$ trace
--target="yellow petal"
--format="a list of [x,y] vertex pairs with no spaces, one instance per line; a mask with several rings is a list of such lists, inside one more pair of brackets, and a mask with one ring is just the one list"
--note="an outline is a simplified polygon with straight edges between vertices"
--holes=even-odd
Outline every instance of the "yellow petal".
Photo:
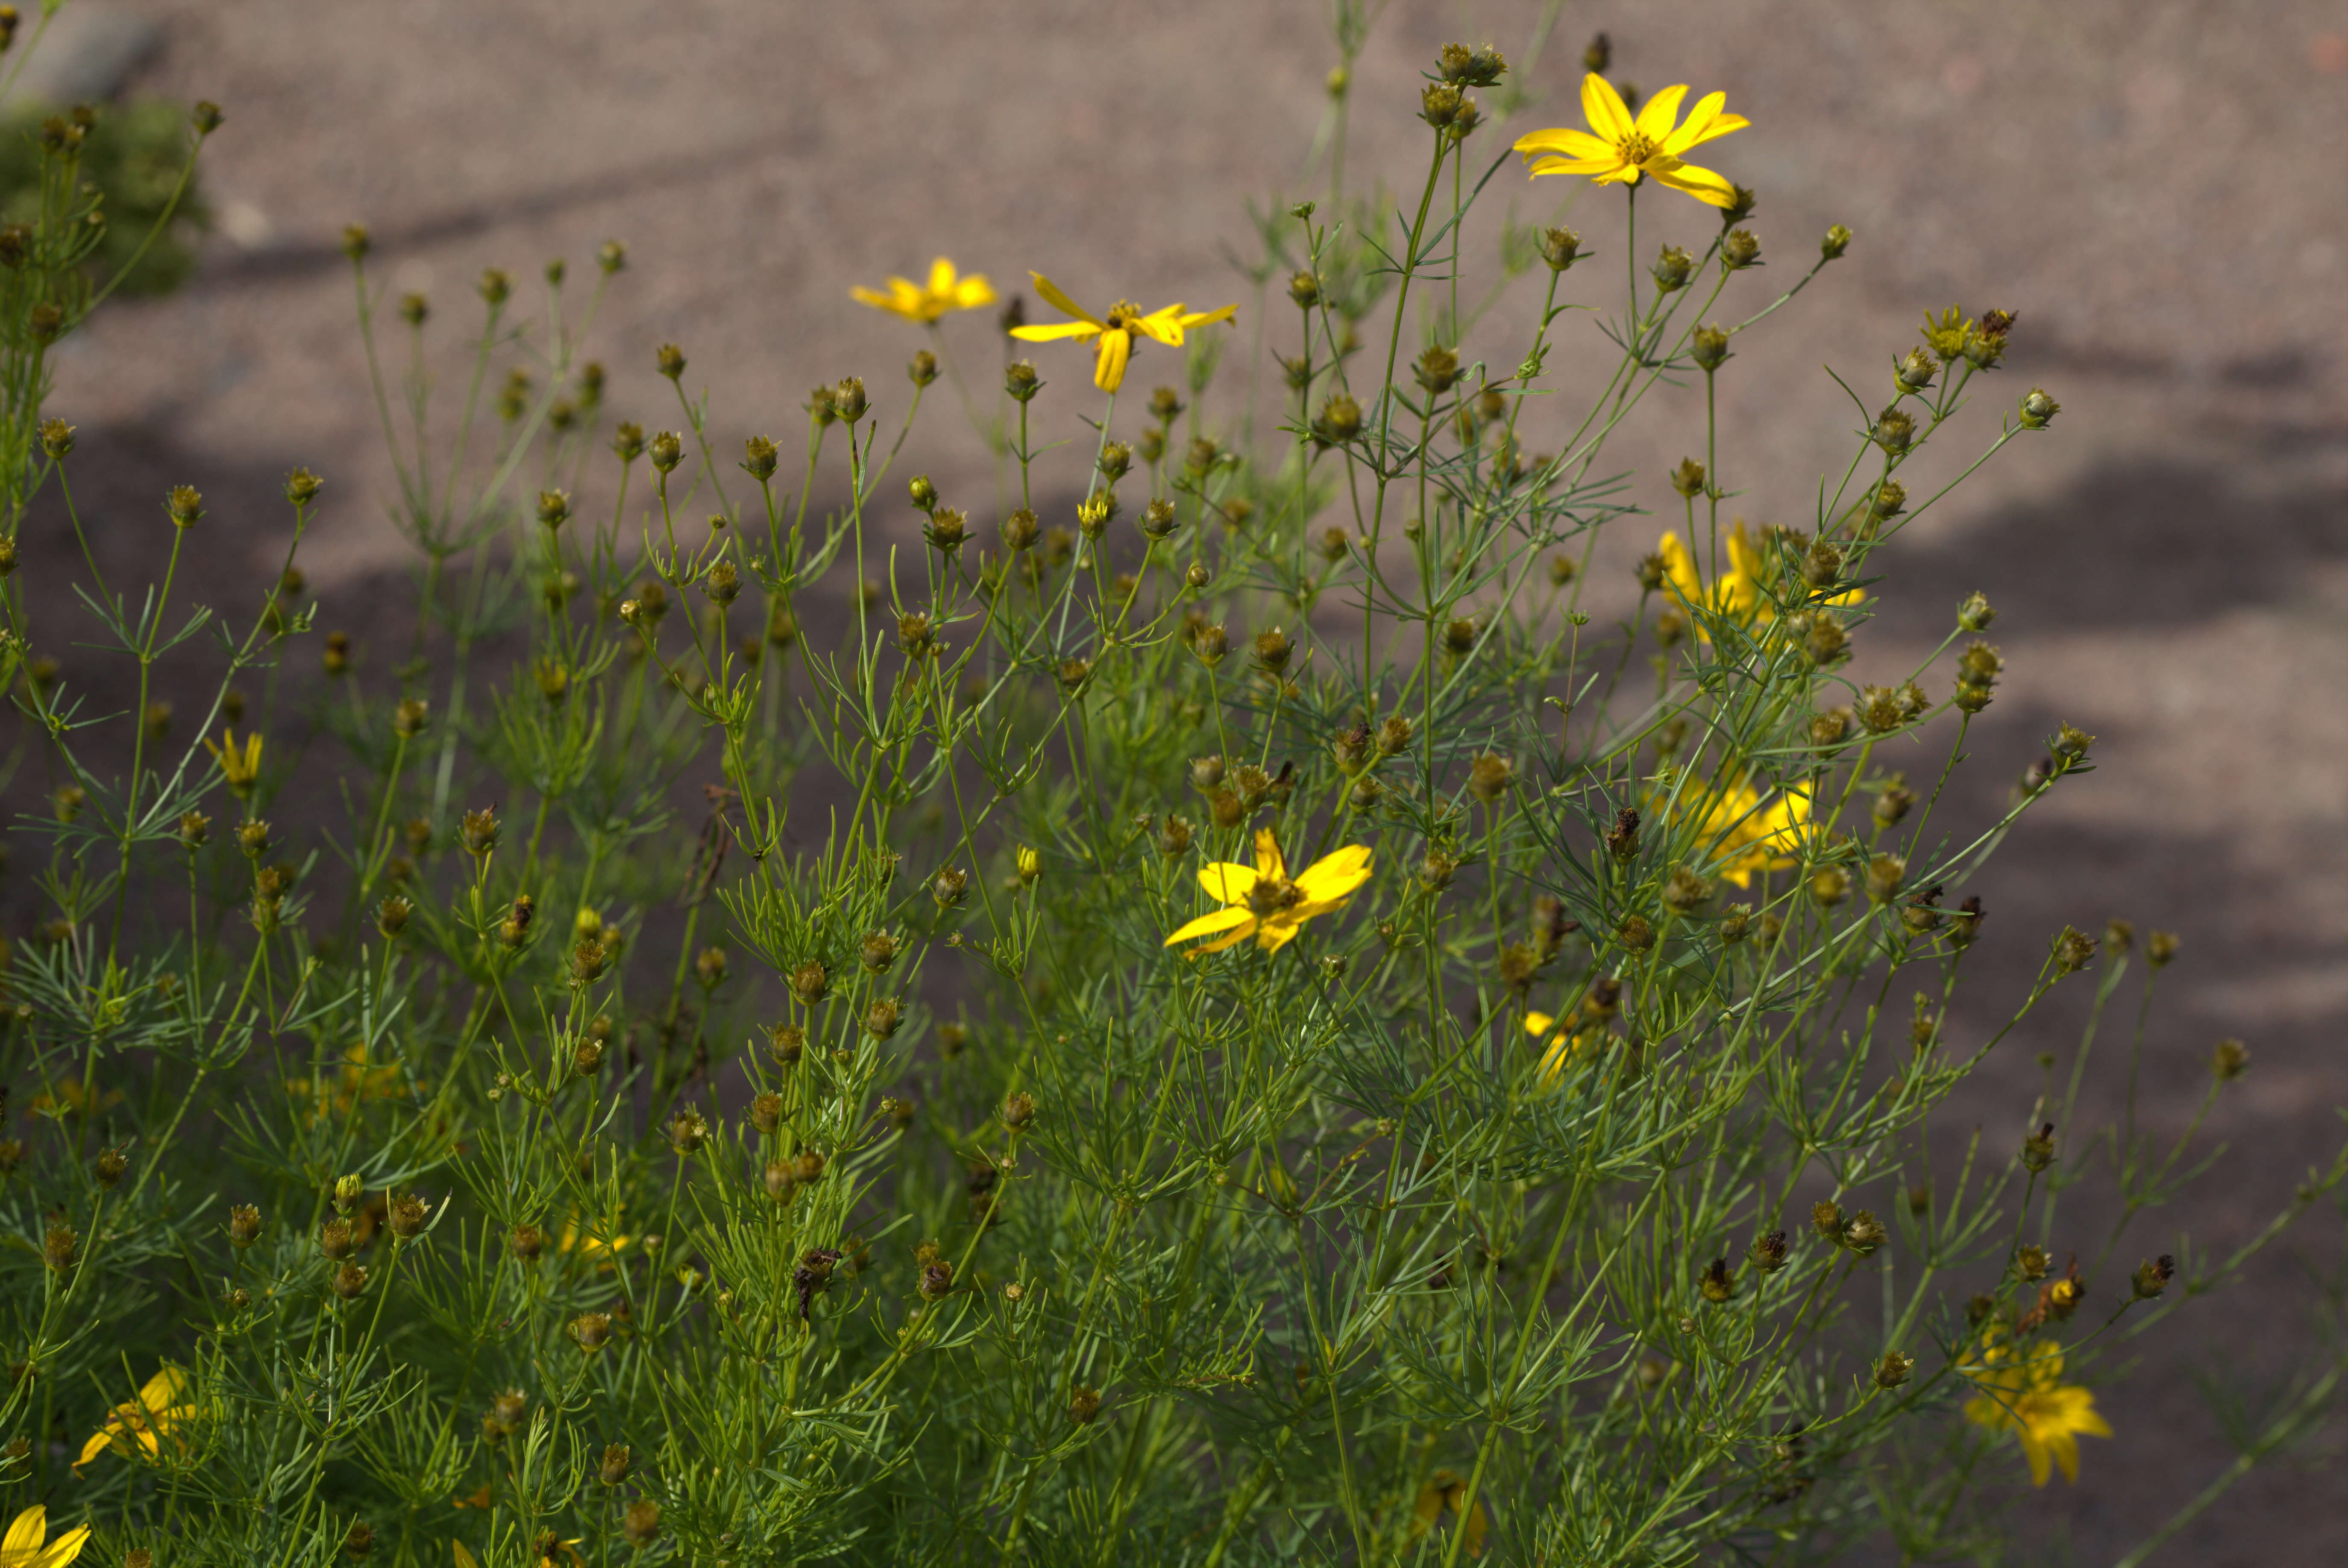
[[1232,930],[1230,934],[1202,944],[1189,951],[1188,956],[1194,957],[1223,952],[1246,940],[1255,931],[1255,921],[1250,914],[1245,923]]
[[851,288],[851,297],[857,302],[874,308],[889,311],[901,315],[909,314],[901,298],[860,286]]
[[1067,294],[1042,274],[1031,272],[1031,276],[1038,292],[1046,302],[1071,316],[1091,324],[1097,328],[1103,328],[1105,325],[1076,304]]
[[1300,908],[1285,912],[1282,917],[1260,923],[1256,934],[1259,949],[1268,953],[1278,951],[1299,934],[1303,919],[1306,917],[1306,910]]
[[1743,117],[1724,113],[1725,94],[1715,92],[1701,99],[1683,123],[1663,141],[1663,151],[1679,157],[1694,147],[1748,127],[1750,122]]
[[1546,1034],[1556,1021],[1552,1016],[1538,1011],[1529,1011],[1524,1019],[1524,1028],[1527,1033],[1537,1037]]
[[1701,580],[1692,556],[1674,531],[1666,531],[1659,539],[1657,552],[1664,564],[1667,583],[1688,606],[1694,607],[1704,603],[1704,595]]
[[86,1443],[75,1463],[74,1469],[79,1469],[109,1447],[115,1434],[122,1430],[118,1423],[110,1421],[108,1425],[91,1437]]
[[1577,160],[1556,156],[1545,156],[1535,160],[1528,168],[1529,178],[1550,175],[1579,175],[1600,176],[1621,172],[1625,167],[1617,156],[1610,151],[1606,156]]
[[[2050,1478],[2050,1450],[2048,1446],[2025,1429],[2021,1436],[2021,1440],[2033,1478],[2034,1485],[2044,1488]],[[2066,1469],[2072,1479],[2075,1480],[2075,1449]]]
[[975,308],[994,303],[996,296],[988,280],[980,274],[963,277],[953,290],[953,304],[955,308],[963,309]]
[[1688,90],[1686,84],[1676,84],[1661,89],[1643,106],[1636,118],[1636,129],[1658,143],[1664,141],[1671,132],[1677,119],[1679,106]]
[[1040,342],[1072,338],[1087,341],[1104,330],[1097,325],[1086,321],[1023,325],[1014,329],[1012,335],[1022,340]]
[[1130,333],[1121,328],[1101,332],[1097,353],[1096,385],[1098,389],[1112,393],[1118,389],[1124,377],[1132,345]]
[[1634,129],[1634,123],[1623,100],[1614,88],[1603,77],[1593,72],[1586,75],[1581,90],[1582,108],[1591,130],[1599,137],[1611,142],[1619,142],[1628,138]]
[[1245,903],[1260,874],[1257,869],[1234,862],[1211,862],[1200,868],[1198,874],[1200,884],[1209,896],[1222,903],[1238,904]]
[[1235,320],[1237,304],[1233,304],[1210,312],[1184,314],[1179,318],[1179,325],[1184,328],[1192,328]]
[[454,1559],[457,1568],[478,1568],[477,1561],[461,1542],[452,1542]]
[[9,1526],[4,1538],[0,1538],[0,1564],[14,1568],[16,1563],[26,1561],[40,1548],[46,1536],[45,1507],[35,1505],[18,1514]]
[[180,1368],[168,1365],[162,1367],[143,1385],[139,1393],[139,1401],[149,1410],[160,1413],[179,1404],[186,1384],[186,1374]]
[[1313,901],[1341,899],[1366,882],[1371,875],[1372,852],[1368,846],[1349,845],[1323,858],[1296,878],[1296,885]]
[[934,259],[930,271],[927,292],[932,295],[946,296],[953,294],[956,283],[956,271],[950,259],[941,256]]
[[1735,191],[1733,183],[1715,171],[1684,163],[1666,172],[1650,164],[1649,169],[1659,182],[1718,208],[1728,208],[1735,202]]
[[66,1568],[76,1561],[91,1532],[90,1527],[84,1524],[49,1542],[46,1549],[31,1561],[29,1568]]
[[1255,917],[1243,904],[1215,911],[1189,922],[1169,935],[1164,944],[1169,947],[1196,937],[1213,934],[1252,923]]
[[1285,862],[1274,831],[1269,828],[1258,829],[1254,836],[1257,872],[1260,876],[1277,879],[1286,875]]
[[1581,160],[1602,159],[1612,160],[1615,150],[1613,145],[1586,131],[1573,128],[1551,128],[1528,133],[1513,144],[1513,150],[1529,156],[1535,153],[1560,154]]

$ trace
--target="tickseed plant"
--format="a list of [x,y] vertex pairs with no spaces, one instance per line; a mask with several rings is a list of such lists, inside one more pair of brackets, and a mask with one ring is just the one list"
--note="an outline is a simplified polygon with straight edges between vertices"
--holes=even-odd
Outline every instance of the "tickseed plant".
[[[269,580],[242,603],[190,609],[178,568],[227,525],[184,486],[139,519],[152,584],[16,552],[36,500],[86,545],[74,429],[51,409],[47,355],[99,298],[76,139],[47,144],[38,221],[0,232],[0,666],[15,700],[19,941],[6,959],[0,1200],[0,1497],[7,1564],[1386,1564],[2005,1560],[2007,1502],[2124,1460],[2132,1435],[2098,1399],[2142,1333],[2230,1276],[2342,1179],[2335,1163],[2232,1254],[2202,1257],[2134,1223],[2206,1165],[2200,1118],[2250,1057],[2227,1041],[2182,1136],[2133,1093],[2168,934],[2052,933],[2035,972],[1979,972],[1987,861],[2031,807],[2090,768],[2091,738],[2064,726],[2007,810],[1963,820],[1945,788],[1993,708],[2002,665],[1978,595],[1905,679],[1852,675],[1907,524],[2058,410],[1998,376],[2016,317],[1949,310],[1851,387],[1848,463],[1808,499],[1745,497],[1710,396],[1743,333],[1784,325],[1849,232],[1764,287],[1754,192],[1680,158],[1746,122],[1674,86],[1634,109],[1588,54],[1588,129],[1497,130],[1529,109],[1498,51],[1446,47],[1421,95],[1426,170],[1397,201],[1347,192],[1342,146],[1365,15],[1340,6],[1325,199],[1264,211],[1249,304],[1091,315],[1037,276],[1065,324],[1001,321],[1002,392],[964,405],[999,454],[991,523],[906,455],[923,397],[993,289],[952,263],[856,296],[926,333],[905,384],[831,383],[730,461],[679,346],[656,356],[675,402],[623,418],[583,342],[626,253],[606,244],[590,277],[481,275],[454,410],[435,369],[440,304],[382,288],[364,227],[344,237],[416,579],[412,624],[349,637],[299,581],[298,549],[335,515],[309,469],[290,475]],[[1947,1102],[2063,986],[2093,989],[2085,1034],[2046,1056],[2044,1094],[1984,1131]],[[1532,197],[1649,203],[1619,272],[1572,230],[1487,216],[1529,167]],[[2237,1421],[2244,1459],[2148,1533],[2147,1551],[2326,1408],[2325,1375]],[[1618,476],[1608,441],[1701,382],[1704,412],[1667,475]],[[2136,994],[2124,1120],[2082,1125],[2097,1030]],[[1524,335],[1475,297],[1493,257],[1539,303]],[[111,657],[136,676],[128,713],[81,695],[79,667]],[[1606,530],[1639,542],[1636,583],[1591,587]],[[149,684],[163,666],[210,693],[176,725]]]

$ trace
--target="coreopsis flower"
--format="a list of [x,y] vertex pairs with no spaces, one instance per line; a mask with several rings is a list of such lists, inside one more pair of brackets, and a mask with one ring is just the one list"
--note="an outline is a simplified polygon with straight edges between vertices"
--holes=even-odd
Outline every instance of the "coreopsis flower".
[[184,1370],[166,1364],[141,1387],[135,1399],[118,1406],[102,1429],[88,1439],[74,1466],[77,1470],[108,1449],[127,1455],[135,1449],[151,1456],[160,1453],[160,1440],[195,1412],[188,1398],[190,1377]]
[[2076,1480],[2078,1468],[2077,1436],[2112,1436],[2112,1429],[2095,1408],[2093,1392],[2083,1386],[2063,1383],[2064,1357],[2060,1345],[2049,1339],[2017,1347],[2000,1331],[1993,1331],[1975,1357],[1959,1367],[1981,1391],[1963,1408],[1969,1419],[1990,1429],[2013,1431],[2022,1445],[2035,1486],[2045,1485],[2053,1467],[2059,1466],[2068,1482]]
[[1725,94],[1715,92],[1701,98],[1684,122],[1677,119],[1679,107],[1689,88],[1684,84],[1663,88],[1633,117],[1622,97],[1603,77],[1591,73],[1585,76],[1581,97],[1589,131],[1560,127],[1530,132],[1514,143],[1514,150],[1529,159],[1529,175],[1586,174],[1598,183],[1618,182],[1635,187],[1644,176],[1720,209],[1731,208],[1738,200],[1735,185],[1720,173],[1683,162],[1682,156],[1694,147],[1747,127],[1749,120],[1724,112]]
[[[1727,560],[1726,567],[1708,587],[1691,552],[1674,531],[1666,531],[1658,541],[1657,555],[1663,563],[1665,589],[1692,610],[1700,609],[1747,624],[1776,619],[1777,607],[1763,588],[1765,562],[1760,548],[1741,519],[1724,540]],[[1864,599],[1863,590],[1854,587],[1824,602],[1831,606],[1848,606]],[[1701,618],[1696,619],[1698,634],[1709,640]]]
[[17,1514],[0,1541],[0,1568],[63,1568],[76,1561],[91,1532],[88,1525],[79,1526],[49,1542],[46,1537],[46,1509],[37,1504]]
[[[1416,1497],[1408,1534],[1414,1541],[1436,1526],[1446,1512],[1457,1518],[1468,1490],[1466,1480],[1449,1470],[1438,1470]],[[1481,1556],[1489,1522],[1482,1501],[1478,1500],[1470,1504],[1460,1526],[1465,1534],[1464,1545],[1468,1555]]]
[[1537,1010],[1527,1012],[1523,1022],[1526,1033],[1542,1041],[1543,1052],[1537,1073],[1536,1088],[1544,1093],[1557,1087],[1569,1065],[1594,1052],[1605,1037],[1607,1019],[1577,1004],[1562,1019]]
[[[605,1270],[610,1269],[615,1257],[629,1245],[633,1238],[624,1233],[606,1238],[582,1229],[575,1215],[566,1219],[554,1246],[559,1253],[575,1253],[582,1258],[595,1261]],[[591,1227],[597,1222],[590,1220]]]
[[942,256],[933,259],[926,284],[920,284],[901,276],[890,276],[885,293],[860,286],[850,289],[854,300],[919,324],[933,324],[948,312],[981,307],[994,303],[996,296],[986,278],[979,274],[959,275],[951,259]]
[[1166,939],[1167,947],[1204,935],[1215,938],[1191,950],[1191,956],[1222,951],[1253,936],[1262,950],[1272,953],[1292,939],[1306,920],[1338,909],[1371,875],[1372,851],[1365,845],[1346,845],[1291,879],[1274,832],[1262,828],[1255,835],[1256,864],[1252,867],[1229,862],[1210,863],[1198,872],[1201,887],[1225,907],[1184,923]]
[[1740,779],[1715,789],[1696,789],[1684,791],[1675,799],[1661,793],[1652,805],[1660,815],[1684,820],[1693,815],[1700,822],[1691,859],[1709,873],[1747,888],[1755,872],[1789,869],[1797,863],[1797,852],[1810,829],[1811,801],[1809,790],[1797,785],[1765,799],[1748,779]]
[[250,733],[243,742],[238,742],[232,730],[224,729],[221,743],[216,744],[207,738],[204,743],[215,758],[232,790],[241,797],[250,796],[257,783],[264,738],[257,730]]
[[1118,300],[1103,319],[1087,313],[1043,274],[1031,273],[1038,293],[1049,303],[1075,319],[1067,323],[1017,326],[1010,335],[1022,340],[1043,341],[1072,338],[1084,343],[1097,339],[1095,381],[1098,389],[1114,393],[1121,385],[1137,334],[1171,346],[1182,346],[1186,329],[1232,320],[1236,304],[1204,313],[1189,313],[1179,303],[1145,314],[1129,302]]

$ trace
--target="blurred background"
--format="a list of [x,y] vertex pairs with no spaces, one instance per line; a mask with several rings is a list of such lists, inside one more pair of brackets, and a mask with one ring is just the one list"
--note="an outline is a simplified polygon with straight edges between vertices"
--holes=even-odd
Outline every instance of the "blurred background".
[[[2098,769],[2042,802],[1975,887],[1991,912],[1976,965],[2019,995],[2052,933],[2121,916],[2183,936],[2148,1041],[2144,1098],[2157,1130],[2188,1119],[2219,1037],[2240,1036],[2254,1059],[2210,1123],[2232,1151],[2187,1202],[2151,1218],[2145,1251],[2180,1229],[2217,1254],[2248,1238],[2340,1140],[2348,1076],[2348,13],[2334,0],[1849,5],[1650,0],[1563,6],[1515,116],[1472,143],[1488,160],[1523,129],[1576,123],[1582,46],[1605,30],[1618,83],[1719,88],[1755,124],[1701,160],[1756,191],[1766,270],[1747,310],[1807,267],[1832,222],[1857,242],[1723,373],[1723,480],[1752,520],[1807,523],[1819,475],[1848,459],[1856,414],[1824,366],[1876,397],[1928,308],[2018,311],[2005,368],[1907,480],[1954,477],[2033,384],[2064,404],[2051,432],[2019,442],[1901,535],[1857,673],[1900,676],[1941,638],[1965,593],[1989,594],[2008,672],[1952,793],[1963,821],[1990,820],[2059,720],[2096,733]],[[1328,191],[1313,150],[1336,55],[1322,0],[870,0],[854,7],[798,0],[407,0],[397,6],[291,0],[73,0],[13,97],[221,104],[201,177],[211,225],[172,293],[116,304],[59,355],[54,410],[80,427],[77,475],[106,562],[140,562],[162,541],[164,489],[193,482],[210,501],[200,593],[248,603],[273,578],[287,533],[282,475],[304,463],[330,481],[305,565],[324,627],[369,625],[368,605],[408,571],[354,318],[342,225],[369,224],[377,281],[431,296],[443,387],[458,378],[484,266],[530,283],[558,255],[584,281],[605,238],[630,247],[588,352],[610,366],[609,412],[653,428],[678,422],[653,351],[676,341],[725,439],[765,430],[794,450],[808,386],[857,373],[893,412],[919,334],[848,296],[944,253],[1033,302],[1031,266],[1088,303],[1253,304],[1234,260],[1259,254],[1246,211]],[[2145,1342],[2143,1374],[2105,1401],[2117,1434],[2024,1508],[2046,1562],[2110,1562],[2234,1458],[2209,1396],[2254,1408],[2294,1370],[2330,1357],[2321,1308],[2340,1274],[2338,1215],[2319,1212],[2230,1294],[2188,1308]],[[1420,180],[1419,74],[1443,41],[1491,42],[1519,63],[1544,8],[1531,0],[1393,1],[1352,74],[1349,190]],[[2159,1560],[2283,1567],[2348,1561],[2348,1491],[2330,1462],[2338,1426],[2246,1480]],[[1528,184],[1510,161],[1467,231],[1470,264],[1497,256],[1500,219],[1573,222],[1594,252],[1562,295],[1614,305],[1622,285],[1621,198],[1565,179]],[[2064,992],[2005,1045],[1958,1105],[1996,1151],[2018,1142],[2041,1081],[2036,1055],[2075,1040],[2084,995]],[[1647,508],[1676,512],[1662,470],[1703,440],[1699,401],[1653,397],[1617,454]],[[990,530],[984,450],[942,397],[908,449]],[[1620,613],[1636,598],[1629,570],[1662,524],[1626,518],[1601,551],[1586,608]],[[957,359],[986,401],[1004,352],[991,310],[946,323]],[[1709,238],[1711,213],[1663,195],[1642,203],[1640,248]],[[1531,300],[1479,322],[1465,354],[1515,364]],[[1549,364],[1553,379],[1608,361],[1585,317]],[[1081,388],[1088,357],[1039,345],[1045,378]],[[1046,437],[1074,438],[1081,397],[1045,398]],[[1172,355],[1138,358],[1133,385],[1177,379]],[[1231,386],[1257,340],[1244,319],[1226,365]]]

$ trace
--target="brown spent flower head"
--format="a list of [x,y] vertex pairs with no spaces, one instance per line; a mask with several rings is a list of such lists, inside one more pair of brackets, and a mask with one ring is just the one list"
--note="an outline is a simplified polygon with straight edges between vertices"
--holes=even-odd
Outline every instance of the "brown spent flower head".
[[345,1262],[340,1264],[332,1278],[331,1288],[336,1296],[345,1301],[354,1300],[364,1293],[369,1279],[369,1270],[355,1262]]
[[1634,953],[1643,953],[1654,946],[1655,935],[1653,924],[1643,916],[1634,914],[1625,917],[1616,931],[1616,940],[1625,950]]
[[2025,1137],[2020,1156],[2021,1162],[2026,1170],[2034,1174],[2044,1171],[2055,1161],[2056,1151],[2054,1123],[2047,1122],[2039,1130]]
[[788,985],[795,997],[804,1006],[812,1006],[824,999],[829,990],[829,975],[821,963],[810,961],[800,965],[792,972],[788,979]]
[[2213,1051],[2210,1067],[2213,1076],[2221,1082],[2230,1081],[2240,1077],[2246,1071],[2250,1060],[2250,1053],[2243,1042],[2236,1038],[2230,1037],[2219,1040]]
[[1881,1246],[1889,1238],[1888,1231],[1869,1210],[1859,1210],[1851,1214],[1843,1225],[1840,1239],[1842,1245],[1860,1256],[1866,1256]]
[[1544,230],[1540,237],[1540,250],[1543,262],[1555,273],[1561,273],[1569,269],[1582,253],[1580,249],[1580,234],[1570,227],[1551,227]]
[[45,1265],[49,1271],[61,1274],[71,1271],[76,1265],[78,1256],[78,1236],[70,1224],[63,1220],[55,1220],[48,1222],[44,1234],[43,1257]]
[[402,1240],[413,1239],[424,1230],[430,1218],[430,1207],[415,1194],[403,1194],[390,1202],[387,1212],[387,1222],[395,1236]]
[[1715,1258],[1702,1272],[1697,1280],[1698,1292],[1706,1302],[1715,1305],[1725,1304],[1735,1296],[1736,1289],[1735,1275],[1725,1258]]
[[1022,1133],[1032,1126],[1036,1115],[1036,1105],[1033,1096],[1024,1092],[1015,1092],[1006,1098],[1001,1110],[1001,1119],[1005,1128],[1014,1134]]
[[582,1353],[592,1355],[603,1347],[613,1336],[613,1321],[610,1315],[600,1312],[590,1312],[574,1318],[568,1330]]
[[[769,1035],[769,1055],[778,1065],[786,1068],[795,1066],[801,1058],[805,1047],[805,1031],[797,1026],[787,1023],[779,1023],[772,1026]],[[796,987],[797,977],[795,974],[793,983]]]
[[861,1021],[864,1031],[875,1039],[884,1041],[892,1037],[902,1025],[902,1006],[896,998],[880,997],[870,1004]]
[[2067,924],[2054,944],[2053,955],[2056,975],[2067,975],[2085,966],[2096,956],[2096,941]]
[[2134,1300],[2152,1300],[2161,1295],[2174,1276],[2176,1270],[2175,1260],[2171,1254],[2163,1254],[2157,1258],[2142,1263],[2131,1277],[2131,1287]]
[[1914,1359],[1897,1351],[1887,1351],[1876,1365],[1873,1374],[1873,1382],[1876,1387],[1888,1391],[1896,1388],[1907,1381],[1915,1366]]
[[1090,1387],[1079,1385],[1073,1392],[1069,1404],[1068,1416],[1072,1424],[1082,1427],[1093,1424],[1098,1417],[1102,1403],[1101,1394]]
[[250,1248],[258,1240],[262,1227],[262,1216],[256,1205],[242,1204],[232,1207],[227,1229],[232,1244],[240,1250]]
[[1789,1252],[1784,1230],[1772,1230],[1756,1238],[1749,1251],[1749,1257],[1754,1266],[1764,1274],[1773,1274],[1783,1268],[1788,1260]]
[[623,1532],[629,1544],[640,1551],[652,1545],[659,1537],[660,1506],[652,1500],[640,1498],[628,1505],[623,1517]]
[[108,1147],[101,1150],[94,1161],[93,1174],[101,1189],[110,1190],[118,1183],[128,1169],[128,1156],[120,1147]]
[[340,1262],[350,1257],[355,1249],[355,1240],[351,1224],[344,1218],[335,1218],[326,1221],[321,1229],[317,1243],[320,1253],[329,1261]]
[[705,1119],[695,1110],[689,1108],[679,1111],[672,1119],[666,1131],[674,1150],[681,1157],[690,1157],[704,1147],[708,1136],[708,1126]]
[[[371,1555],[375,1543],[375,1532],[365,1521],[355,1521],[345,1537],[344,1549],[346,1554],[355,1560],[363,1560]],[[146,1556],[145,1552],[137,1554]]]
[[1498,800],[1509,791],[1514,778],[1514,765],[1507,758],[1492,753],[1486,753],[1478,757],[1471,765],[1468,781],[1469,789],[1478,799],[1489,804]]
[[1626,864],[1636,859],[1640,849],[1641,815],[1632,809],[1618,809],[1612,828],[1604,836],[1604,844],[1610,854],[1617,862]]
[[509,1249],[516,1258],[525,1263],[535,1262],[543,1253],[545,1243],[544,1233],[537,1225],[520,1222],[510,1230],[508,1241]]

